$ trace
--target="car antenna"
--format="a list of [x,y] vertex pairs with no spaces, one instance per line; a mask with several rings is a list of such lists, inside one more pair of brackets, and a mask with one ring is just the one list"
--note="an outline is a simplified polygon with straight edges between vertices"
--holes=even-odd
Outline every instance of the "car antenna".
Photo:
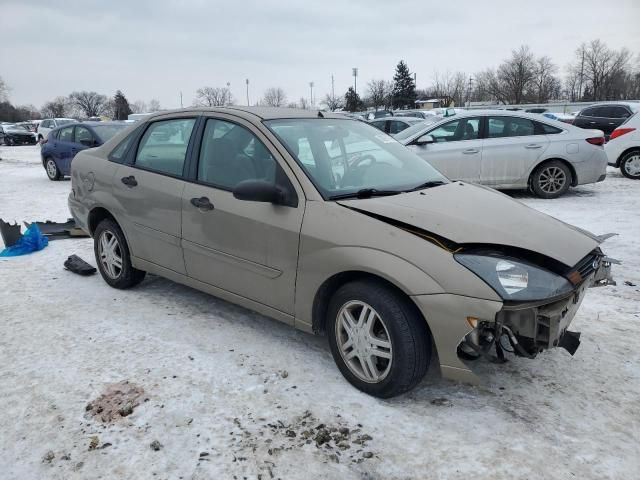
[[318,115],[316,115],[320,118],[324,118],[324,116],[322,112],[320,111],[318,111]]

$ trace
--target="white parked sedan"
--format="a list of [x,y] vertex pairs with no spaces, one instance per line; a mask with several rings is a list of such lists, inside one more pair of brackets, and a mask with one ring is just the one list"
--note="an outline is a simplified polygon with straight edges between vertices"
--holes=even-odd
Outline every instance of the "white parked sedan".
[[581,129],[534,114],[519,112],[490,110],[486,111],[462,111],[433,125],[411,127],[396,135],[396,139],[411,149],[449,178],[482,184],[498,189],[530,189],[541,198],[555,198],[565,193],[572,186],[603,181],[606,175],[607,157],[604,150],[605,137],[602,131]]
[[622,124],[613,131],[609,140],[605,147],[606,152],[611,166],[619,167],[623,175],[628,178],[640,180],[640,113],[635,113]]

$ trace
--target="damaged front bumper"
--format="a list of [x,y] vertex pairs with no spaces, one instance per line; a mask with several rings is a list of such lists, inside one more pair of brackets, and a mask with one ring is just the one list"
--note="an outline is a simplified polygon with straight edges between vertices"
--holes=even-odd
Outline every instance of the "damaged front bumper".
[[436,349],[443,377],[475,384],[479,383],[479,378],[472,372],[473,360],[483,357],[493,362],[505,362],[504,352],[511,352],[517,355],[532,358],[545,349],[561,346],[573,355],[580,344],[579,333],[567,330],[584,298],[587,288],[615,284],[611,277],[611,264],[617,262],[596,251],[587,265],[586,258],[573,269],[578,272],[573,278],[578,282],[571,294],[558,299],[517,304],[506,303],[448,294],[424,295],[412,297],[428,322]]
[[611,264],[619,262],[604,256],[598,252],[594,252],[577,264],[566,276],[575,284],[574,290],[568,295],[558,298],[543,301],[520,303],[505,303],[492,321],[478,319],[473,330],[466,334],[458,346],[458,355],[465,360],[473,360],[482,357],[499,362],[504,361],[504,351],[531,359],[544,350],[556,347],[564,348],[573,356],[580,345],[580,333],[569,331],[568,328],[581,304],[588,288],[615,284],[611,276]]

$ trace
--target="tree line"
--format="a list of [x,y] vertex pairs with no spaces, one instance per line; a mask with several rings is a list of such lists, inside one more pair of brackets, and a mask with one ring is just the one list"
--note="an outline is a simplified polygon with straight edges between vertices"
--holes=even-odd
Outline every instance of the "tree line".
[[[529,46],[524,45],[512,51],[510,56],[496,66],[471,74],[462,71],[441,73],[436,71],[427,87],[417,90],[414,76],[403,59],[397,64],[392,80],[372,79],[366,85],[363,96],[352,86],[343,94],[327,93],[319,103],[332,111],[338,110],[357,111],[369,108],[388,109],[414,108],[416,100],[440,99],[445,106],[462,106],[470,102],[480,102],[504,104],[543,103],[556,100],[589,102],[594,101],[640,99],[640,54],[633,55],[628,49],[613,50],[600,40],[596,39],[582,44],[576,49],[573,60],[561,70],[548,56],[536,56]],[[129,113],[153,112],[161,109],[158,100],[129,102],[119,89],[112,98],[92,91],[80,91],[48,101],[39,109],[32,105],[14,106],[8,100],[8,86],[0,79],[0,120],[17,121],[42,117],[62,116],[81,117],[107,116],[114,119],[126,119]],[[203,86],[196,91],[193,106],[220,106],[234,104],[235,100],[228,87]],[[283,88],[275,86],[266,89],[255,105],[282,107],[310,108],[311,100],[302,96],[298,101],[289,101]]]

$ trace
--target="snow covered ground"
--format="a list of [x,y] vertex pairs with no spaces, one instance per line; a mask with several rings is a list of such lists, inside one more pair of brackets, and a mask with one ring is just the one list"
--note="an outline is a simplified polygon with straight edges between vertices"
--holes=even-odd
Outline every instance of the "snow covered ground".
[[[625,262],[614,270],[618,286],[590,290],[572,326],[582,332],[583,343],[574,358],[558,348],[531,360],[512,358],[505,366],[483,365],[484,386],[472,387],[439,379],[433,370],[417,389],[403,397],[385,401],[366,396],[348,385],[335,367],[325,339],[303,334],[272,320],[163,279],[150,276],[134,290],[120,291],[107,287],[98,274],[85,278],[63,270],[63,261],[74,252],[95,265],[91,239],[53,241],[45,250],[28,256],[0,260],[0,479],[180,478],[189,479],[221,478],[440,479],[624,479],[637,478],[640,470],[640,286],[640,272],[640,183],[623,178],[612,168],[605,183],[577,188],[559,200],[540,200],[523,193],[514,195],[526,204],[598,234],[613,232],[621,234],[604,243],[606,253]],[[49,182],[41,165],[37,147],[0,147],[0,217],[10,221],[67,220],[68,181]],[[125,381],[145,391],[131,414],[112,423],[99,422],[96,399],[113,384]],[[337,439],[317,447],[314,440],[320,423]]]

